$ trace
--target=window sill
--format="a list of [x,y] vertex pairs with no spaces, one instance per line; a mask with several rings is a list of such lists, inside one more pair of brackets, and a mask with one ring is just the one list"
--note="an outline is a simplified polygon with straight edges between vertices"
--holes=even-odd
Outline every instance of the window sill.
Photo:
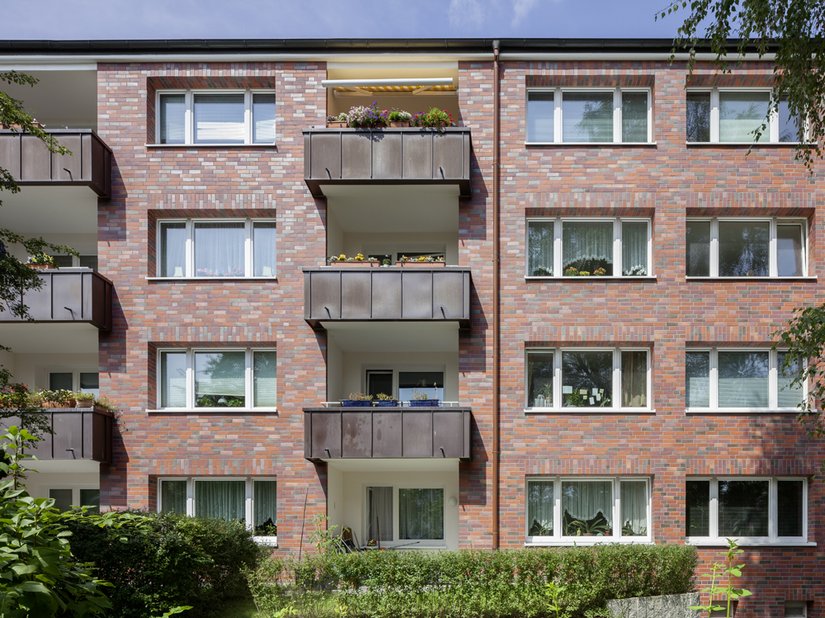
[[579,280],[584,281],[603,281],[607,282],[614,281],[629,281],[652,282],[657,282],[657,276],[562,276],[532,276],[528,275],[524,277],[528,281],[575,281]]
[[655,142],[525,142],[525,146],[529,148],[536,147],[603,147],[646,147],[655,148],[658,144]]
[[209,149],[242,148],[265,149],[277,149],[277,143],[263,144],[218,143],[212,144],[167,144],[147,143],[144,147],[151,149]]
[[788,409],[756,408],[709,408],[705,409],[685,409],[685,415],[771,415],[775,414],[786,415],[797,415],[801,412],[798,408]]
[[561,414],[565,415],[580,414],[619,414],[642,415],[656,415],[656,409],[624,408],[612,408],[608,407],[600,408],[595,408],[525,408],[524,413],[529,415],[552,414]]
[[752,281],[761,282],[783,282],[804,281],[817,282],[817,276],[786,276],[782,277],[778,276],[772,277],[768,276],[750,277],[740,277],[720,276],[716,277],[704,276],[686,276],[686,281],[731,281],[748,282]]
[[261,546],[271,547],[276,548],[278,547],[278,541],[277,536],[254,536],[253,534],[252,540],[257,544]]
[[[817,547],[816,541],[794,540],[780,540],[782,539],[772,540],[746,539],[742,538],[738,539],[732,536],[740,547]],[[728,547],[728,543],[726,538],[721,538],[717,539],[711,538],[707,538],[695,539],[687,538],[685,544],[700,547]]]
[[273,414],[278,415],[278,408],[244,408],[222,407],[220,408],[185,408],[163,409],[146,409],[146,414],[159,415],[175,415],[210,414],[240,415]]
[[577,537],[574,539],[555,539],[544,541],[526,541],[523,546],[528,547],[570,546],[598,545],[607,544],[627,544],[650,545],[654,544],[651,539],[643,537],[631,538],[621,537],[617,538],[611,537]]
[[267,277],[255,276],[257,277],[229,276],[223,277],[146,277],[145,280],[152,282],[189,282],[212,281],[277,281],[277,276]]
[[760,148],[765,147],[773,148],[777,147],[782,148],[793,148],[806,145],[801,142],[693,142],[685,141],[686,146],[692,148],[696,147],[700,148],[707,147],[733,147],[737,148],[750,147]]

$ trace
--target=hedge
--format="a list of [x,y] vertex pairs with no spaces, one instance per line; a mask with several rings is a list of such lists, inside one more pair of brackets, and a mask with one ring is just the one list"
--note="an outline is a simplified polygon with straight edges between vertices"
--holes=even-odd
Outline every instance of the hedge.
[[[695,548],[683,546],[621,545],[613,544],[587,547],[485,551],[431,552],[370,551],[361,553],[316,555],[300,560],[272,557],[263,561],[258,568],[247,573],[250,589],[258,609],[268,614],[279,612],[307,617],[410,618],[426,617],[455,618],[477,616],[486,618],[545,617],[594,618],[608,616],[605,601],[616,598],[683,593],[693,590],[693,575],[697,560]],[[550,609],[552,588],[557,589],[558,614]]]
[[125,513],[107,514],[108,518],[116,517],[117,521],[104,526],[95,516],[77,516],[68,518],[67,527],[73,532],[69,540],[73,555],[79,560],[94,563],[98,576],[115,585],[106,591],[113,605],[110,615],[125,618],[143,618],[161,614],[176,606],[193,606],[185,615],[191,617],[222,615],[223,608],[231,601],[249,594],[242,570],[256,567],[262,552],[241,523],[167,515]]

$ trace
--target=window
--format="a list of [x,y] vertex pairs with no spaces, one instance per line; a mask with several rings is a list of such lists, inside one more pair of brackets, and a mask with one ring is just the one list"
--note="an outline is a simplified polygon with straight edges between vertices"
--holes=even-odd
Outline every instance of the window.
[[686,97],[686,141],[690,143],[752,143],[755,139],[755,131],[760,130],[759,143],[796,143],[803,140],[802,129],[796,118],[791,115],[786,99],[779,100],[777,111],[771,113],[765,128],[761,128],[768,116],[772,93],[769,89],[745,90],[712,89],[712,90],[689,90]]
[[393,487],[366,487],[367,513],[366,537],[368,542],[377,544],[422,545],[431,544],[442,545],[445,539],[444,526],[444,511],[445,505],[443,488]]
[[526,360],[527,376],[527,408],[533,410],[587,409],[598,408],[609,410],[618,409],[649,410],[650,370],[648,350],[620,349],[592,350],[559,349],[527,350]]
[[176,350],[159,351],[159,406],[163,409],[175,408],[179,409],[272,408],[276,407],[276,354],[274,350],[247,349],[243,350]]
[[794,378],[802,372],[802,366],[797,363],[785,367],[786,351],[745,349],[737,350],[711,349],[707,350],[688,350],[685,357],[687,406],[689,411],[708,410],[796,410],[807,394],[804,385],[792,385]]
[[690,277],[801,277],[807,274],[807,227],[805,219],[759,218],[715,219],[688,219],[686,226],[686,274]]
[[652,245],[649,220],[645,219],[532,219],[527,221],[527,277],[619,277],[650,276]]
[[100,492],[98,488],[74,488],[53,488],[49,489],[49,498],[55,500],[55,507],[63,511],[71,509],[74,506],[86,506],[90,512],[99,512],[100,498]]
[[88,268],[97,271],[98,269],[98,262],[97,255],[81,255],[77,256],[69,255],[58,255],[53,256],[55,268],[79,268],[77,267]]
[[807,618],[807,603],[803,601],[786,601],[784,609],[784,614],[785,618]]
[[635,90],[621,89],[557,89],[529,90],[527,96],[527,143],[651,143],[651,121],[650,92],[646,89]]
[[99,386],[99,372],[88,372],[69,371],[65,372],[49,372],[49,390],[67,390],[94,394],[96,398],[100,395]]
[[276,222],[269,220],[235,220],[225,221],[203,220],[178,220],[174,221],[159,221],[158,226],[158,244],[160,250],[156,273],[161,277],[195,278],[274,277],[276,273]]
[[396,399],[403,402],[421,399],[444,401],[444,371],[439,371],[391,369],[366,369],[366,392],[374,396],[380,394],[393,395],[397,393]]
[[158,512],[243,522],[255,535],[273,540],[277,539],[277,509],[276,490],[277,484],[274,479],[196,478],[159,479],[158,500]]
[[807,539],[807,483],[805,479],[793,478],[745,478],[741,477],[721,478],[689,479],[686,483],[686,534],[689,542],[724,542],[724,538],[737,538],[740,542],[799,542]]
[[527,507],[526,534],[528,543],[574,543],[578,544],[590,542],[647,542],[651,541],[649,482],[648,478],[535,478],[527,480]]
[[275,94],[271,91],[258,92],[248,91],[169,91],[157,93],[157,144],[187,144],[222,145],[245,144],[275,144]]

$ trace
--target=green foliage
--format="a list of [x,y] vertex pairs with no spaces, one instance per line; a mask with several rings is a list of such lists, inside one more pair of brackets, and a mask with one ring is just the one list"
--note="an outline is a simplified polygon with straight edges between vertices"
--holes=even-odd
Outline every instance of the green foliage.
[[[740,578],[745,564],[736,564],[736,558],[744,552],[733,539],[727,539],[728,545],[725,563],[713,563],[712,568],[711,585],[701,591],[708,595],[708,603],[704,605],[691,606],[689,609],[708,612],[708,616],[712,616],[714,612],[725,611],[725,618],[731,618],[734,601],[752,594],[749,590],[734,588],[735,578]],[[727,577],[724,584],[717,583],[720,574]],[[725,605],[719,605],[719,597],[723,600]]]
[[221,615],[221,611],[229,601],[249,595],[240,569],[254,568],[261,552],[242,523],[177,516],[120,512],[94,516],[74,516],[67,524],[73,533],[72,550],[80,559],[92,562],[115,586],[110,595],[114,615],[124,618],[139,618],[171,612],[175,607],[186,605],[193,607],[187,616]]
[[[666,8],[655,15],[658,20],[683,10],[689,11],[678,29],[674,49],[687,49],[690,54],[690,66],[692,70],[701,36],[705,38],[721,69],[729,72],[728,53],[740,60],[748,51],[755,52],[760,58],[769,53],[774,53],[774,96],[767,115],[776,113],[779,99],[786,98],[791,116],[805,119],[810,143],[798,146],[796,155],[811,171],[814,160],[823,156],[821,145],[825,135],[825,80],[821,79],[825,71],[825,25],[822,2],[814,0],[702,0],[671,0]],[[766,129],[768,116],[754,135],[755,142]]]
[[8,477],[0,483],[0,615],[4,618],[20,618],[81,617],[109,615],[107,611],[111,606],[102,590],[108,584],[94,576],[90,565],[79,562],[72,554],[69,544],[70,533],[64,524],[61,512],[54,507],[54,499],[32,498],[18,485],[23,471],[24,447],[35,439],[28,431],[12,426],[2,437],[4,457],[0,462],[0,477]]
[[607,615],[606,601],[613,598],[682,593],[691,590],[696,559],[695,548],[680,546],[615,545],[589,547],[495,551],[426,552],[372,551],[346,554],[328,553],[310,556],[302,560],[274,557],[264,560],[258,568],[247,573],[249,586],[259,610],[269,615],[291,608],[301,616],[379,618],[434,617],[447,618],[473,616],[491,618],[504,617],[595,618]]
[[792,381],[793,387],[808,383],[808,398],[802,403],[800,419],[815,436],[825,436],[822,414],[817,408],[817,402],[825,401],[825,305],[797,309],[784,330],[776,333],[780,340],[780,346],[788,349],[783,369],[802,366],[803,370]]

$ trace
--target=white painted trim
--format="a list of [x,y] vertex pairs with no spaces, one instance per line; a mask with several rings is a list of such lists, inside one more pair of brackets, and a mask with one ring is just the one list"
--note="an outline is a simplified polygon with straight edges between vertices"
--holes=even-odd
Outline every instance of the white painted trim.
[[422,86],[453,85],[455,80],[451,77],[428,77],[414,78],[384,78],[362,79],[326,79],[321,81],[321,86],[325,88],[371,86]]

